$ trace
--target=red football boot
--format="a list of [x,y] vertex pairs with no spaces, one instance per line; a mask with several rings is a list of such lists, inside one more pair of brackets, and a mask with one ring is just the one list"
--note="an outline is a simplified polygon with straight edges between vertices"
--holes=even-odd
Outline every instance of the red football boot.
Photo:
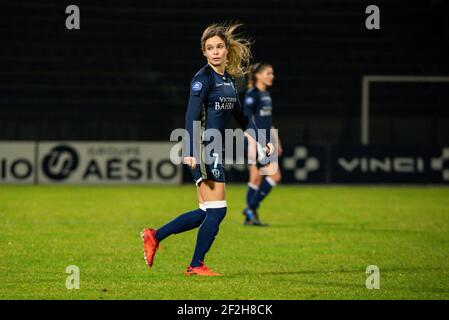
[[141,233],[141,237],[144,243],[144,258],[146,262],[149,267],[152,267],[154,257],[159,247],[159,243],[156,238],[155,236],[156,232],[156,230],[146,228],[148,229],[144,229]]
[[198,275],[199,276],[222,276],[222,274],[214,272],[207,267],[203,264],[201,266],[193,267],[189,266],[185,272],[186,276]]

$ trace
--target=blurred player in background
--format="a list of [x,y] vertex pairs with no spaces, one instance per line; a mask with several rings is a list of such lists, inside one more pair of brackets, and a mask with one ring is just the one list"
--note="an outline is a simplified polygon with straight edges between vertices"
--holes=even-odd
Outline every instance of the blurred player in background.
[[[248,187],[246,197],[246,207],[243,213],[245,216],[244,224],[252,226],[267,226],[267,224],[262,223],[257,212],[260,204],[277,184],[281,181],[281,173],[277,164],[263,161],[266,156],[264,152],[258,146],[255,140],[245,133],[248,142],[249,178]],[[271,138],[279,157],[282,153],[282,148],[279,138],[273,125],[272,116],[272,100],[268,88],[272,86],[274,78],[274,71],[271,64],[260,62],[251,66],[248,75],[248,83],[249,89],[246,94],[244,100],[244,107],[245,113],[249,118],[253,119],[259,129],[265,130],[267,135],[271,134]],[[270,175],[262,175],[260,169],[263,167]]]
[[[227,206],[225,195],[225,181],[222,152],[210,154],[205,152],[205,148],[210,142],[202,140],[203,134],[195,138],[193,129],[195,120],[201,123],[201,133],[208,129],[219,129],[223,139],[226,126],[231,113],[244,130],[250,128],[257,132],[257,128],[254,123],[244,112],[243,108],[240,103],[232,76],[244,76],[251,54],[248,41],[235,35],[235,30],[240,26],[236,24],[223,25],[214,24],[204,30],[201,40],[201,48],[208,63],[191,79],[190,94],[185,125],[189,135],[183,161],[190,169],[196,184],[199,204],[199,208],[181,215],[157,230],[151,229],[146,229],[141,233],[144,241],[144,254],[147,264],[151,267],[153,263],[153,259],[161,241],[170,235],[184,232],[199,227],[194,255],[185,275],[217,276],[221,274],[212,271],[204,265],[204,259],[213,242],[219,230],[219,226],[226,214]],[[270,155],[273,151],[273,145],[268,142],[266,146],[262,147]],[[204,161],[204,159],[214,157],[217,161]],[[195,145],[199,146],[199,152],[196,156]],[[270,136],[263,137],[268,141]]]

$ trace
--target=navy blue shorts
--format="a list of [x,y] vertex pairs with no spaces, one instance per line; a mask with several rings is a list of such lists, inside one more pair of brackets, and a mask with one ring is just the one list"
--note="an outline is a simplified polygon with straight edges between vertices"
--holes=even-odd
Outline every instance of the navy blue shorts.
[[202,164],[197,164],[195,169],[189,169],[192,175],[196,185],[199,185],[201,181],[205,180],[209,180],[217,182],[225,183],[225,175],[224,166],[221,164],[210,164],[200,163]]

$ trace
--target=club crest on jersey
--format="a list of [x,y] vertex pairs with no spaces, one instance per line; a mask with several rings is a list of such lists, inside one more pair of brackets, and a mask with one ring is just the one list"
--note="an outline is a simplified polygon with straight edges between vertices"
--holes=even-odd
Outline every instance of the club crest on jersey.
[[201,90],[202,88],[202,83],[200,82],[194,82],[192,85],[192,91],[197,92]]
[[213,169],[211,170],[213,175],[214,175],[214,177],[218,179],[220,176],[220,171],[217,169]]

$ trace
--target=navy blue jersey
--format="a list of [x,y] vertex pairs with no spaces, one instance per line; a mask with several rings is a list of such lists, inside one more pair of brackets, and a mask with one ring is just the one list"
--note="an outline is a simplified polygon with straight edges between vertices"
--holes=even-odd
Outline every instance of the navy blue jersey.
[[[189,152],[184,156],[194,156],[193,147],[194,143],[193,124],[194,121],[201,121],[201,131],[209,129],[216,129],[220,131],[223,139],[229,117],[232,114],[242,129],[245,130],[249,128],[256,130],[257,135],[257,128],[251,118],[245,115],[243,108],[240,103],[233,79],[226,71],[224,75],[217,74],[210,65],[206,65],[193,77],[190,87],[190,94],[187,112],[185,119],[185,127],[190,136],[190,145]],[[266,137],[268,144],[269,136]],[[208,144],[202,141],[200,143]],[[224,141],[222,143],[224,147]]]
[[272,117],[272,100],[269,92],[267,91],[262,92],[256,87],[255,87],[248,90],[245,96],[244,101],[244,112],[248,117],[252,118],[258,128],[266,130],[268,135],[273,124]]

